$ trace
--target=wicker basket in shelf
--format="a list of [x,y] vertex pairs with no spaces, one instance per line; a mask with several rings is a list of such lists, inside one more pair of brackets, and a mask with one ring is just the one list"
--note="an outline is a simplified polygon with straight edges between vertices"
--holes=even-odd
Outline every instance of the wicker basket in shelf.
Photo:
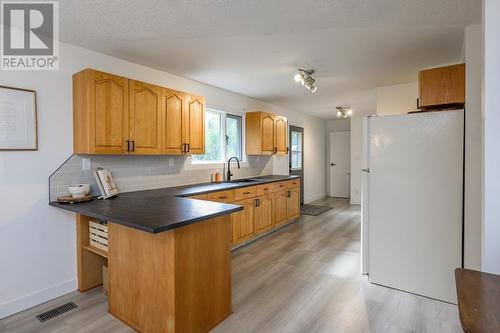
[[91,246],[102,250],[108,252],[108,229],[107,222],[97,221],[89,221],[89,242]]

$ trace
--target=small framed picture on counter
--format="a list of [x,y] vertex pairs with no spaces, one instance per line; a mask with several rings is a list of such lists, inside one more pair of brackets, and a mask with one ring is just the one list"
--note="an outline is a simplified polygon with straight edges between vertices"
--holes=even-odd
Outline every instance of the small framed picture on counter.
[[37,150],[38,146],[37,133],[37,117],[36,92],[32,90],[2,86],[0,86],[0,151],[23,150]]

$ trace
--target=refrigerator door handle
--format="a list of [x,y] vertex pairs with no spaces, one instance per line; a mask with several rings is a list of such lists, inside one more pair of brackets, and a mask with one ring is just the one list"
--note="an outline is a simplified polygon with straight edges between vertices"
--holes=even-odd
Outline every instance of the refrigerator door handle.
[[368,173],[370,173],[370,169],[368,168],[366,169],[361,169],[361,171]]

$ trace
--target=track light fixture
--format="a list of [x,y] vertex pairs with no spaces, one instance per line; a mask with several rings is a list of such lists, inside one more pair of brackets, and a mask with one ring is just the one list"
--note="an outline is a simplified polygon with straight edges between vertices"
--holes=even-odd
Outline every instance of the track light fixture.
[[337,111],[337,117],[340,118],[346,118],[351,117],[352,113],[352,109],[348,106],[338,106],[336,107]]
[[294,77],[295,82],[299,83],[300,82],[305,88],[313,93],[317,92],[317,86],[314,85],[315,81],[315,80],[312,76],[312,75],[315,71],[311,69],[311,70],[298,69],[298,72]]

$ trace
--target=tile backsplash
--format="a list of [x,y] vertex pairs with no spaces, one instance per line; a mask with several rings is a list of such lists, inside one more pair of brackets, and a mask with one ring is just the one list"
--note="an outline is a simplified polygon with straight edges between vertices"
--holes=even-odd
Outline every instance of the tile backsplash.
[[[91,185],[91,194],[100,195],[92,172],[98,167],[109,169],[120,192],[129,192],[141,190],[161,188],[209,182],[211,181],[211,174],[215,172],[215,167],[205,168],[200,165],[190,165],[189,157],[179,156],[139,156],[81,155],[74,155],[50,177],[50,201],[56,200],[57,197],[68,193],[67,187],[71,184],[87,183]],[[246,162],[242,165],[241,169],[237,169],[236,163],[232,163],[233,179],[273,174],[273,159],[269,156],[249,156]],[[90,160],[90,170],[83,170],[83,158]],[[222,172],[224,166],[222,162],[217,168]]]

